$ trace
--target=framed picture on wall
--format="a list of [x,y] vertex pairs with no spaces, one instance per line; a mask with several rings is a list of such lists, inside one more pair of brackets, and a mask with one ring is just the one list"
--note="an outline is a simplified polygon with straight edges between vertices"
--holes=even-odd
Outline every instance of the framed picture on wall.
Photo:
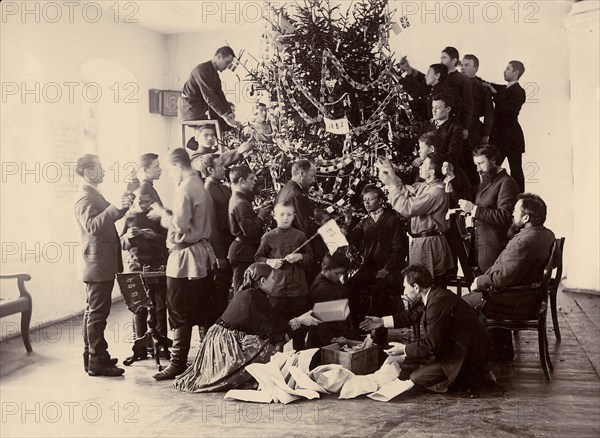
[[161,114],[165,116],[177,116],[178,112],[177,102],[179,97],[182,93],[180,91],[166,90],[162,90],[162,103]]

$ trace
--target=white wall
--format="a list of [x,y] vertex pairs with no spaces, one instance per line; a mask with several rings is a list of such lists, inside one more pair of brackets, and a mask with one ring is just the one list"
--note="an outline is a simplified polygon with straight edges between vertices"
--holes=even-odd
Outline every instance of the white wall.
[[600,157],[599,150],[600,138],[598,121],[600,117],[600,77],[598,55],[600,53],[599,22],[600,2],[581,2],[575,3],[565,22],[569,35],[571,86],[571,135],[573,147],[573,195],[570,203],[565,206],[573,211],[573,230],[566,243],[566,256],[570,266],[569,274],[565,283],[569,289],[600,290],[600,255],[600,195],[599,191],[600,173]]
[[[87,22],[77,9],[71,24],[66,14],[58,23],[51,23],[53,10],[35,12],[35,3],[29,3],[31,15],[4,15],[1,31],[1,53],[2,108],[0,124],[2,155],[2,217],[1,224],[2,256],[2,273],[21,271],[31,273],[32,279],[28,285],[34,300],[33,325],[61,318],[82,310],[85,304],[84,285],[76,278],[75,259],[80,256],[73,212],[73,198],[78,182],[67,162],[73,162],[84,152],[98,152],[105,161],[107,175],[101,188],[110,200],[118,201],[118,195],[125,188],[126,164],[142,152],[166,150],[169,126],[165,117],[148,113],[148,88],[166,88],[167,57],[165,36],[130,23],[117,23],[105,10],[99,22],[93,23],[95,10],[88,10]],[[83,80],[98,82],[102,93],[98,100],[93,92],[82,96]],[[18,316],[1,319],[2,336],[13,332]],[[97,128],[96,142],[84,142],[84,121],[88,131]],[[69,82],[73,83],[73,98],[69,98]],[[89,117],[90,105],[96,118],[84,117],[84,111]],[[34,90],[31,94],[22,93],[23,89]],[[116,154],[109,158],[108,151],[112,149]]]

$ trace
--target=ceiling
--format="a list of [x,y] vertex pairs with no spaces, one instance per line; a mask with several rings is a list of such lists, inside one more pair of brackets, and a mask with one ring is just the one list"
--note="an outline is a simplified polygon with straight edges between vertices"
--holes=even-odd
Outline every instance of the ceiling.
[[[148,0],[139,2],[119,1],[122,20],[128,17],[133,20],[137,20],[138,24],[146,28],[165,34],[171,34],[208,31],[221,29],[225,26],[246,27],[255,27],[262,26],[261,17],[262,8],[265,2],[260,0],[214,1],[210,0],[194,1],[174,1]],[[111,7],[114,12],[114,2],[100,2],[106,9]]]

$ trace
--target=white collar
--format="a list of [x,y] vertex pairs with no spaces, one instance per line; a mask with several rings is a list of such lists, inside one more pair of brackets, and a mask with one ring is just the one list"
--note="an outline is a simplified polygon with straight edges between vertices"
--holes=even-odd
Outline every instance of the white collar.
[[426,294],[424,295],[423,296],[423,302],[426,307],[428,299],[428,298],[431,291],[433,287],[430,287]]

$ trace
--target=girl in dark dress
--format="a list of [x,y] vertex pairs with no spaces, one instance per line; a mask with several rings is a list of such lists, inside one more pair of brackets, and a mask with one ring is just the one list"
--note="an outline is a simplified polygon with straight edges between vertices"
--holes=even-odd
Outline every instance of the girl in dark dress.
[[284,341],[286,334],[290,335],[302,325],[312,326],[321,322],[312,316],[310,311],[288,321],[275,312],[269,302],[267,294],[271,291],[275,282],[272,268],[265,263],[254,263],[246,270],[242,287],[235,293],[231,302],[223,314],[207,332],[193,364],[175,380],[174,387],[180,390],[194,393],[225,391],[252,381],[251,375],[244,370],[247,365],[253,363],[267,363],[276,351],[276,344]]

